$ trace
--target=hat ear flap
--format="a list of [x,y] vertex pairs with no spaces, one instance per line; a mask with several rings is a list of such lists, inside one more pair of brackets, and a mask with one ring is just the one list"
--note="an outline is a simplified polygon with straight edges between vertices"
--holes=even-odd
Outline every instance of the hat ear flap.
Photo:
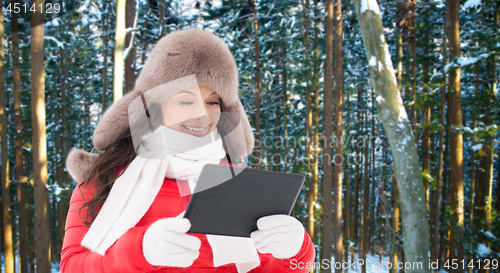
[[93,136],[93,143],[95,148],[99,151],[103,151],[107,149],[130,127],[128,113],[128,108],[131,103],[138,95],[136,92],[131,92],[116,101],[107,109],[95,128]]
[[68,154],[66,162],[66,167],[68,171],[75,181],[79,184],[88,181],[89,172],[90,170],[97,160],[99,155],[95,154],[88,153],[80,149],[74,149]]
[[244,158],[252,152],[254,145],[254,136],[246,114],[240,101],[238,99],[235,104],[227,106],[228,105],[223,104],[222,112],[217,126],[224,138],[227,149],[226,151],[230,155],[239,158]]

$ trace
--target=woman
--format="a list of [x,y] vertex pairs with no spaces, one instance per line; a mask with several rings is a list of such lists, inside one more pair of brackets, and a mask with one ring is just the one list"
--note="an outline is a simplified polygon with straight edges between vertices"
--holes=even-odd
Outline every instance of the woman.
[[196,234],[189,234],[190,221],[182,216],[202,167],[207,164],[231,165],[236,158],[243,158],[251,152],[254,140],[251,128],[238,96],[238,77],[236,65],[228,47],[216,36],[199,28],[172,32],[161,39],[153,50],[137,80],[134,90],[114,103],[106,112],[96,127],[93,137],[94,148],[104,153],[97,155],[74,149],[67,158],[67,169],[79,184],[72,195],[66,224],[61,263],[61,273],[90,272],[95,273],[132,272],[306,272],[310,270],[296,265],[312,264],[314,257],[314,247],[309,236],[299,221],[287,215],[273,215],[260,218],[257,223],[258,230],[252,233],[250,238]]

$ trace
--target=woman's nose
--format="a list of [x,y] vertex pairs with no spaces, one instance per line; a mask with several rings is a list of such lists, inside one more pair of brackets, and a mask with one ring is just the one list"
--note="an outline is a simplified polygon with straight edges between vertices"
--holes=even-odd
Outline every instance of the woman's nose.
[[209,119],[207,110],[208,111],[203,105],[203,103],[197,103],[197,105],[194,110],[192,114],[193,119],[194,119],[200,122],[205,122]]
[[196,117],[195,119],[201,122],[205,122],[209,120],[209,117],[207,113],[205,111],[205,113],[201,115]]

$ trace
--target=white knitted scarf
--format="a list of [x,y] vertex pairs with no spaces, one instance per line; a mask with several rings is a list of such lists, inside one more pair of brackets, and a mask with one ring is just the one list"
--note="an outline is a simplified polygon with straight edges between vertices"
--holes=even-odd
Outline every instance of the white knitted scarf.
[[[144,215],[152,204],[162,185],[165,177],[180,180],[188,180],[191,193],[203,167],[207,164],[218,164],[225,155],[221,138],[216,129],[204,137],[197,137],[177,131],[161,125],[155,132],[144,137],[138,149],[136,158],[132,161],[125,171],[115,182],[99,213],[81,243],[84,247],[103,255],[109,247],[129,229],[135,226]],[[258,266],[260,262],[257,251],[251,238],[214,235],[206,235],[213,252],[213,262],[216,267],[224,264],[235,263],[239,273],[246,272]],[[182,217],[183,212],[177,217]]]

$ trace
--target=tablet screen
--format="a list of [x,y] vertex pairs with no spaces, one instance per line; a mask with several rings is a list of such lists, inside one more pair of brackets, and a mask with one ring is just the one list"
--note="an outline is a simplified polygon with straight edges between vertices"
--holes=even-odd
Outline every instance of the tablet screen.
[[228,166],[207,164],[203,169],[197,182],[184,216],[191,221],[191,228],[187,233],[197,233],[232,236],[249,237],[251,232],[257,230],[256,222],[260,217],[277,214],[283,214],[290,215],[301,188],[305,179],[304,175],[259,170],[234,166]]

